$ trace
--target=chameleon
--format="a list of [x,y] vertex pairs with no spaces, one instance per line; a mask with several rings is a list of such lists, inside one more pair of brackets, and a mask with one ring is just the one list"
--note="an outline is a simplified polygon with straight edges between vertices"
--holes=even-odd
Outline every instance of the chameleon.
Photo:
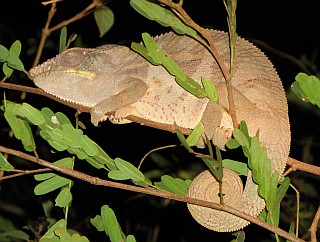
[[[176,83],[174,77],[168,73],[164,67],[153,65],[126,46],[110,44],[95,48],[71,48],[31,69],[29,73],[35,85],[58,98],[90,108],[91,122],[95,125],[107,119],[116,124],[124,124],[130,122],[128,116],[134,116],[160,124],[175,125],[182,128],[192,129],[201,121],[206,135],[215,144],[223,148],[226,141],[232,133],[233,128],[231,119],[228,111],[229,107],[225,79],[215,59],[205,47],[190,37],[169,32],[153,38],[160,49],[165,51],[181,68],[186,74],[199,83],[202,77],[212,80],[215,84],[219,99],[215,103],[206,98],[199,99],[185,90]],[[246,120],[250,136],[258,135],[259,140],[267,150],[268,157],[271,161],[272,172],[277,171],[282,175],[287,162],[290,146],[290,128],[286,96],[280,79],[273,65],[263,52],[245,39],[238,37],[236,44],[233,68],[232,89],[238,120]],[[253,216],[258,216],[265,206],[264,200],[258,195],[257,186],[252,180],[250,170],[244,188],[234,172],[225,169],[223,181],[231,191],[224,190],[225,198],[225,203]],[[189,211],[196,221],[207,228],[215,231],[224,232],[238,230],[250,224],[246,220],[224,212],[188,204]],[[228,39],[228,34],[222,31],[210,30],[217,49],[225,65],[229,68],[230,51]],[[211,191],[205,183],[214,179],[210,172],[206,171],[195,178],[190,186],[188,196],[201,199],[202,194]],[[217,190],[212,190],[214,195],[211,201],[218,197]],[[229,195],[238,194],[236,198],[228,199]],[[199,141],[199,147],[203,146],[203,142]]]

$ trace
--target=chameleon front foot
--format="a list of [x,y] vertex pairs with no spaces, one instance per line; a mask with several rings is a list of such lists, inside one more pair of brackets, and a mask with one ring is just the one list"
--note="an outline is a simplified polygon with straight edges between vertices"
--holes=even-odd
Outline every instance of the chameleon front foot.
[[90,113],[91,117],[91,122],[96,126],[98,126],[99,122],[101,122],[107,119],[108,117],[103,111],[100,107],[94,106],[96,107],[92,108]]
[[125,106],[127,107],[123,107],[117,110],[114,115],[110,116],[109,119],[113,124],[125,124],[133,122],[128,119],[125,118],[131,115],[138,117],[143,117],[143,115],[135,108],[131,106]]

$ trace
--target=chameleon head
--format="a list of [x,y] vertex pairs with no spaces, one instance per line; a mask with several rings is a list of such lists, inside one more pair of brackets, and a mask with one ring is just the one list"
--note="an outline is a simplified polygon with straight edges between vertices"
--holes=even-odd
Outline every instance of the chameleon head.
[[[117,63],[114,63],[112,56],[112,49],[117,46],[110,45],[109,48],[105,48],[103,52],[98,49],[72,48],[67,50],[60,54],[33,68],[29,71],[31,78],[34,81],[35,85],[47,92],[64,100],[80,104],[88,107],[92,107],[97,103],[106,97],[106,93],[101,92],[102,88],[105,90],[110,90],[114,84],[112,77],[114,76],[113,72],[115,71]],[[101,75],[102,71],[103,72],[108,74]],[[100,96],[104,93],[103,97]]]

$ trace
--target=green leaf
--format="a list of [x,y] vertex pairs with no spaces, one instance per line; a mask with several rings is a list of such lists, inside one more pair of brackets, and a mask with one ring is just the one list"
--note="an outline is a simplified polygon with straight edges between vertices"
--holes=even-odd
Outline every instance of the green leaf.
[[204,127],[202,123],[201,122],[196,125],[196,126],[193,130],[191,134],[187,137],[186,142],[187,142],[189,146],[195,146],[198,142],[201,136],[204,131]]
[[111,179],[116,180],[126,180],[130,179],[130,177],[124,174],[119,170],[112,170],[108,173],[108,177]]
[[89,138],[85,135],[83,135],[82,131],[78,129],[76,133],[78,136],[77,141],[79,146],[85,151],[87,155],[92,156],[96,156],[98,153],[97,145]]
[[[99,163],[107,166],[109,170],[115,170],[117,169],[115,165],[114,160],[108,156],[108,155],[100,146],[96,145],[96,146],[98,150],[98,153],[95,157],[94,155],[94,160]],[[89,157],[86,159],[88,162],[88,159],[92,159],[93,158]]]
[[7,78],[8,78],[12,75],[13,71],[13,69],[9,67],[7,63],[6,62],[3,64],[3,68],[2,69]]
[[238,142],[241,146],[245,146],[247,147],[249,146],[249,142],[248,139],[244,133],[239,129],[235,129],[233,132],[233,135],[234,137]]
[[215,86],[213,82],[213,81],[210,80],[203,77],[202,76],[201,81],[202,83],[209,99],[214,102],[217,102],[218,100],[218,94]]
[[0,232],[3,232],[15,230],[17,228],[13,225],[12,221],[1,216],[0,217]]
[[60,125],[62,126],[63,124],[67,124],[72,126],[72,124],[66,115],[60,112],[55,113],[54,115],[57,119]]
[[48,129],[46,133],[50,138],[50,140],[58,142],[62,144],[63,143],[63,144],[67,149],[68,145],[63,142],[61,141],[63,141],[64,137],[64,132],[59,128],[55,128],[53,129]]
[[66,51],[67,35],[67,28],[65,25],[61,30],[60,34],[59,49],[59,53],[62,53],[65,49]]
[[114,23],[114,14],[111,9],[106,6],[100,6],[96,8],[94,12],[94,17],[97,25],[99,29],[100,35],[99,37],[101,38],[106,32],[108,32],[113,25]]
[[234,239],[230,242],[244,242],[245,240],[245,234],[243,230],[238,231],[231,234],[237,237],[235,238],[237,239]]
[[73,158],[69,157],[65,157],[67,158],[63,158],[57,161],[53,162],[54,165],[59,166],[65,167],[71,169],[73,168],[73,160],[74,162]]
[[205,90],[201,86],[198,82],[194,81],[192,78],[188,77],[174,60],[168,55],[163,51],[159,49],[156,43],[151,36],[147,33],[142,33],[142,37],[147,50],[149,53],[147,54],[148,58],[152,58],[152,62],[158,65],[162,64],[161,65],[166,68],[166,69],[171,75],[175,76],[175,79],[178,84],[190,93],[194,95],[199,98],[203,98],[207,95]]
[[192,150],[187,141],[186,140],[186,139],[181,131],[177,130],[176,129],[176,133],[178,138],[181,143],[189,152],[192,151]]
[[48,200],[44,201],[41,203],[44,213],[47,218],[51,218],[52,216],[52,212],[54,208],[54,205],[52,201],[51,200]]
[[10,230],[12,231],[7,231],[3,233],[0,233],[0,237],[1,235],[7,239],[8,240],[2,240],[1,236],[0,238],[0,241],[9,241],[7,242],[16,241],[22,241],[20,240],[26,241],[30,241],[30,236],[26,233],[21,230]]
[[145,17],[151,20],[157,21],[160,24],[164,26],[170,26],[173,30],[179,34],[187,34],[194,37],[197,36],[196,31],[183,23],[178,17],[169,10],[157,4],[150,1],[142,0],[130,0],[130,5],[138,12]]
[[2,45],[0,45],[0,62],[4,62],[6,61],[9,54],[9,50],[5,47]]
[[40,125],[44,123],[45,121],[45,119],[42,114],[39,110],[26,103],[23,103],[21,108],[20,112],[24,114],[22,115],[27,118],[29,121],[35,125]]
[[[289,230],[289,234],[290,234],[294,236],[295,236],[295,223],[291,222]],[[286,240],[286,242],[290,242],[290,240]]]
[[14,168],[5,158],[2,154],[1,152],[0,154],[0,168],[6,171],[14,170]]
[[9,52],[9,54],[7,60],[8,66],[14,69],[21,71],[26,72],[24,68],[24,66],[20,59],[19,60],[19,56],[15,53],[13,52]]
[[177,75],[175,79],[178,84],[190,93],[197,97],[198,98],[202,98],[206,97],[206,93],[199,83],[198,83],[189,77],[187,77],[182,79],[179,77]]
[[274,188],[270,186],[271,184],[271,164],[270,160],[268,160],[266,152],[266,149],[261,149],[260,156],[259,166],[258,171],[258,175],[260,179],[259,186],[259,194],[264,198],[266,198],[268,193],[270,192],[270,189],[276,189],[274,186]]
[[269,192],[266,197],[266,207],[269,213],[271,211],[275,208],[276,202],[276,197],[277,187],[279,176],[278,172],[274,172],[271,177],[270,184],[270,188]]
[[320,80],[315,76],[308,76],[307,74],[303,73],[299,73],[295,78],[296,81],[293,83],[291,87],[294,93],[304,101],[306,102],[310,102],[313,104],[318,106],[319,109],[320,105],[320,94],[319,96],[320,90]]
[[[29,125],[26,121],[16,117],[13,113],[13,112],[17,112],[19,109],[12,107],[15,110],[10,109],[10,107],[8,106],[4,115],[12,130],[14,134],[17,139],[21,140],[24,147],[27,151],[34,151],[36,147],[35,146],[34,138]],[[22,106],[20,105],[18,106],[14,106],[19,108]]]
[[266,221],[267,216],[267,212],[265,207],[258,216],[259,219],[263,221]]
[[60,152],[65,150],[69,147],[68,146],[59,141],[51,140],[47,140],[47,141],[50,145],[51,146],[58,151],[60,151]]
[[255,136],[253,137],[252,138],[250,144],[250,156],[248,162],[249,167],[253,170],[257,167],[258,167],[259,163],[260,145],[258,138]]
[[247,125],[245,121],[241,121],[239,126],[241,131],[244,135],[249,141],[250,138]]
[[239,147],[240,146],[239,142],[235,139],[231,139],[227,141],[226,144],[227,148],[230,149],[235,149]]
[[62,228],[62,229],[66,230],[66,220],[64,219],[62,219],[58,221],[43,235],[43,236],[40,240],[40,242],[42,242],[44,238],[45,239],[52,239],[56,237],[54,233],[54,230],[58,228]]
[[126,242],[136,242],[136,240],[134,236],[132,235],[128,235],[125,241]]
[[247,176],[248,172],[248,168],[247,164],[237,161],[229,159],[224,159],[222,162],[224,168],[226,168],[232,170],[238,174],[241,175]]
[[142,56],[146,59],[152,64],[154,65],[158,65],[153,59],[150,55],[147,49],[142,45],[134,42],[132,43],[131,44],[131,48]]
[[78,234],[73,234],[72,237],[72,242],[90,242],[85,236],[81,236]]
[[145,177],[143,173],[130,163],[120,158],[116,158],[114,161],[117,167],[123,174],[127,176],[134,181],[138,182],[141,181],[145,180]]
[[57,175],[45,181],[44,181],[37,185],[34,189],[34,193],[37,195],[41,195],[46,194],[55,190],[68,184],[71,181],[68,179]]
[[290,185],[290,179],[289,177],[285,177],[282,181],[279,188],[277,190],[275,202],[275,204],[280,206],[280,204],[288,189]]
[[[105,168],[104,164],[102,164],[98,161],[97,160],[97,159],[88,156],[88,157],[85,158],[86,161],[91,165],[97,169],[100,169]],[[116,169],[115,166],[114,169]],[[109,167],[108,168],[111,170]]]
[[223,176],[223,171],[222,169],[218,169],[218,165],[219,165],[217,161],[210,157],[211,158],[207,157],[200,157],[204,162],[217,180],[221,181]]
[[72,242],[72,238],[70,234],[64,229],[59,227],[60,228],[56,228],[54,231],[55,235],[59,237],[61,242]]
[[104,226],[102,218],[100,215],[96,215],[95,217],[90,219],[90,223],[100,232],[104,231]]
[[69,187],[66,187],[62,189],[58,195],[55,200],[55,205],[61,207],[65,208],[66,207],[70,205],[72,200],[72,195]]
[[13,52],[14,53],[18,56],[20,55],[22,46],[21,47],[21,42],[18,40],[16,40],[11,46],[9,50],[9,52]]
[[121,229],[115,215],[113,211],[109,206],[105,205],[101,207],[101,215],[106,233],[110,238],[111,242],[117,242],[122,241],[122,234]]
[[[72,169],[73,165],[73,158],[67,157],[68,158],[63,158],[55,162],[52,163],[57,166],[64,167],[71,169]],[[38,174],[34,175],[35,180],[40,181],[46,180],[51,178],[57,174],[49,172],[50,173],[46,173]]]
[[188,190],[189,187],[187,185],[184,180],[183,180],[179,178],[174,178],[168,175],[163,175],[165,176],[161,176],[161,180],[166,187],[172,192],[181,196],[187,196]]
[[42,181],[47,180],[57,175],[54,173],[50,173],[52,172],[48,173],[38,174],[34,175],[35,180],[38,181]]
[[165,54],[164,52],[159,50],[158,46],[151,36],[147,33],[142,33],[142,37],[144,45],[145,45],[148,52],[152,57],[154,62],[158,65],[162,64],[163,59],[162,59]]
[[139,186],[145,187],[152,186],[152,184],[151,180],[146,177],[145,176],[145,180],[136,182],[136,181],[133,183]]
[[70,147],[75,149],[78,148],[78,142],[77,144],[78,135],[77,131],[72,125],[68,124],[63,124],[62,127],[64,139],[63,138],[63,143]]

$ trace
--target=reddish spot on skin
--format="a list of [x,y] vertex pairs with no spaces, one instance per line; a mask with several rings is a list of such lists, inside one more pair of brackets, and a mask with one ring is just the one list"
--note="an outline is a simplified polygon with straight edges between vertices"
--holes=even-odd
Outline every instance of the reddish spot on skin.
[[121,104],[124,104],[126,102],[127,96],[125,93],[119,93],[119,98],[121,102]]
[[249,88],[252,88],[256,82],[258,80],[254,79],[251,79],[247,80],[243,83],[244,85],[245,86]]
[[252,103],[260,109],[267,110],[272,110],[273,108],[273,107],[267,104],[263,103],[255,102],[256,103]]
[[155,95],[154,97],[156,101],[159,101],[160,99],[160,95]]
[[172,93],[173,87],[174,86],[169,86],[171,87],[168,87],[167,91],[168,95],[170,93]]

